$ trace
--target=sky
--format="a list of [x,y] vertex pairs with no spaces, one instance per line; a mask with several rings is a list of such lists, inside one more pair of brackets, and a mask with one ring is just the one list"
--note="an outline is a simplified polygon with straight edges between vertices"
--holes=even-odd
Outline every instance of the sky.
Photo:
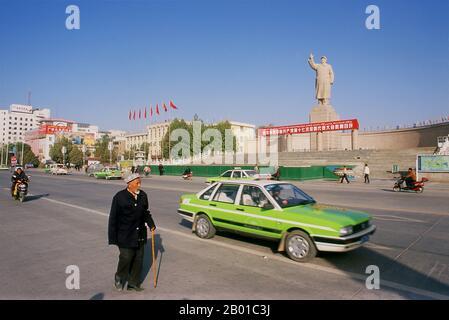
[[[212,122],[226,119],[260,125],[284,125],[308,122],[309,112],[316,103],[314,96],[315,74],[306,61],[312,52],[318,61],[325,54],[335,73],[331,102],[342,119],[358,118],[361,128],[393,126],[442,117],[449,115],[449,0],[419,0],[322,0],[318,2],[294,0],[169,0],[119,1],[0,0],[0,109],[6,109],[13,103],[26,104],[31,90],[31,104],[36,107],[50,108],[54,117],[98,125],[102,130],[119,129],[134,132],[143,130],[146,124],[176,117],[190,119],[196,114],[205,121]],[[173,100],[178,107],[151,120],[129,121],[127,112]],[[368,30],[365,25],[366,6],[376,4],[380,11],[380,30]],[[73,4],[80,8],[80,30],[66,30],[66,7]]]

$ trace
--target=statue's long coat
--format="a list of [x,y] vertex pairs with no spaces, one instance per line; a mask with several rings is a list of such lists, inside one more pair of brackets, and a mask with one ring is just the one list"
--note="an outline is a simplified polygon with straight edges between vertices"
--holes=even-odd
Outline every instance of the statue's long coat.
[[309,59],[309,64],[312,69],[316,71],[315,91],[315,95],[316,99],[331,99],[331,85],[334,81],[334,75],[332,67],[330,64],[315,64],[313,60]]

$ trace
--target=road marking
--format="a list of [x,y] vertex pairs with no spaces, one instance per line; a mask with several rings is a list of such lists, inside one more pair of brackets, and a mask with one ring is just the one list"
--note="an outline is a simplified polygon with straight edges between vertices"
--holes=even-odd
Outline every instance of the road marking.
[[394,259],[395,262],[397,260],[410,249],[417,243],[429,232],[437,225],[440,223],[443,218],[444,217],[440,217],[435,223],[421,234],[406,248],[397,255]]
[[366,247],[367,247],[380,250],[386,250],[390,251],[395,249],[392,247],[385,246],[376,244],[371,242],[369,242],[363,245]]
[[409,222],[426,223],[426,221],[414,219],[403,217],[391,215],[372,215],[374,219],[381,220],[389,221],[404,222]]
[[[346,277],[349,277],[363,282],[364,283],[366,279],[366,275],[357,274],[357,273],[343,271],[332,268],[317,265],[309,263],[299,263],[291,260],[285,257],[274,254],[269,254],[261,252],[257,250],[242,247],[217,241],[201,239],[191,234],[187,234],[179,231],[161,227],[157,227],[158,230],[175,235],[190,239],[194,241],[201,241],[210,244],[258,256],[267,256],[269,259],[291,264],[300,268],[302,267],[314,270],[318,270],[329,273]],[[435,299],[448,300],[449,296],[409,286],[387,280],[382,280],[382,285],[395,289],[420,295]],[[100,211],[48,198],[41,198],[44,200],[63,205],[87,212],[104,216],[110,216],[107,214]],[[430,229],[421,235],[422,236],[433,228],[437,224],[435,223]],[[357,295],[361,290],[358,290],[353,296]]]
[[382,207],[368,208],[366,206],[362,206],[343,204],[334,204],[334,206],[340,206],[344,205],[346,209],[347,208],[361,210],[373,210],[390,211],[408,213],[422,214],[427,215],[431,214],[432,215],[445,216],[449,216],[449,212],[442,212],[430,211],[426,209],[427,211],[428,212],[424,212],[420,210],[407,209],[391,208]]

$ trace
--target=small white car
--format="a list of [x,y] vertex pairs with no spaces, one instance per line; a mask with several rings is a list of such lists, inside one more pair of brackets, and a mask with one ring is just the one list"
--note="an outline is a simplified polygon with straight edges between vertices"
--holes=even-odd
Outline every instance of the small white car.
[[54,164],[50,166],[50,173],[54,175],[67,175],[69,172],[67,168],[67,167],[62,164]]

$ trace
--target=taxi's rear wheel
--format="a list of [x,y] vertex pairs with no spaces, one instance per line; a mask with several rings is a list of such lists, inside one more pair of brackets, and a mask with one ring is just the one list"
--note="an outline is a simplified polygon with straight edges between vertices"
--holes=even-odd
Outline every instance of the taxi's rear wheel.
[[315,257],[317,253],[317,250],[314,243],[311,239],[308,234],[302,231],[298,230],[294,230],[288,234],[285,243],[285,250],[287,254],[292,260],[300,262],[305,262],[309,261]]
[[216,230],[209,218],[205,214],[201,214],[196,218],[195,223],[195,231],[197,236],[201,238],[206,239],[212,238],[215,234]]

